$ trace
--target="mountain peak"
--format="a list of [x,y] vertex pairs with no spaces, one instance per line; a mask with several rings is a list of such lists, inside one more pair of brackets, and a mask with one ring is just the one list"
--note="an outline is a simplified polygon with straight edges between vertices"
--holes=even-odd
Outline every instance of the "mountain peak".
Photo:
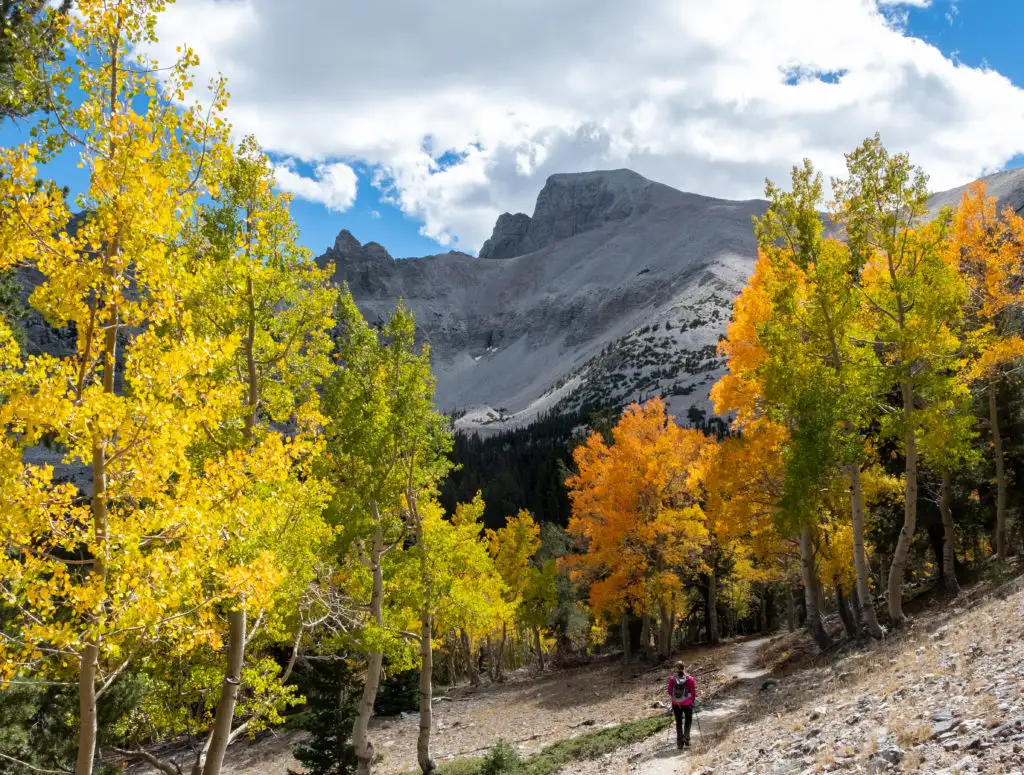
[[545,186],[600,185],[611,187],[640,189],[652,185],[652,181],[634,171],[627,168],[619,168],[611,170],[599,170],[568,173],[556,173],[548,176]]
[[656,184],[639,174],[627,169],[550,174],[537,198],[533,215],[504,213],[498,218],[491,236],[480,249],[479,257],[487,259],[513,258],[533,252],[580,233],[600,227],[608,223],[625,220],[636,213],[643,213],[650,209],[652,194],[656,189],[673,190]]
[[329,248],[325,257],[337,261],[354,261],[393,260],[392,257],[384,247],[378,243],[373,241],[363,244],[347,229],[342,229],[336,237],[333,247]]

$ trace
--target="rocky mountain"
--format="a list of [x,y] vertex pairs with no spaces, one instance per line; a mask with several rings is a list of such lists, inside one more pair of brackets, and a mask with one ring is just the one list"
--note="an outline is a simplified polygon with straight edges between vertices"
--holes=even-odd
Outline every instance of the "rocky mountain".
[[[552,175],[538,195],[533,215],[503,213],[476,258],[456,252],[417,259],[394,259],[378,243],[361,244],[346,230],[318,261],[336,263],[336,280],[348,283],[361,310],[372,323],[384,319],[400,297],[415,312],[420,338],[431,346],[439,407],[460,414],[458,425],[462,430],[486,432],[528,424],[545,412],[621,404],[662,394],[676,416],[685,418],[692,409],[709,413],[708,390],[724,369],[715,345],[724,333],[734,299],[751,273],[757,251],[750,218],[764,213],[764,200],[730,201],[681,192],[626,170]],[[1015,170],[988,177],[990,191],[1018,210],[1024,208],[1024,170]],[[932,209],[958,202],[963,188],[934,195]]]

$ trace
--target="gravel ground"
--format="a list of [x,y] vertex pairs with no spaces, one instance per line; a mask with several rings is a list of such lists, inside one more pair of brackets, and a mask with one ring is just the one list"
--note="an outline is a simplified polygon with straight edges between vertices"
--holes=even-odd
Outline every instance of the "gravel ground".
[[[602,727],[664,713],[666,667],[623,666],[618,659],[596,661],[588,666],[538,674],[530,669],[509,673],[504,684],[486,685],[477,689],[466,686],[454,688],[435,700],[432,756],[439,764],[452,759],[479,756],[500,737],[517,746],[525,755],[536,752],[546,745]],[[261,736],[255,743],[243,739],[229,749],[223,775],[287,775],[290,769],[301,772],[301,765],[291,756],[291,746],[301,738],[301,733],[292,732]],[[371,738],[377,751],[384,757],[374,772],[384,775],[416,770],[416,745],[418,713],[400,717],[376,718],[371,725]],[[715,649],[692,650],[676,656],[685,660],[704,693],[713,692],[721,684],[720,665],[730,656],[733,646],[728,644]],[[137,768],[136,774],[156,772],[147,768]]]
[[831,664],[814,664],[777,679],[755,678],[741,683],[731,695],[732,713],[705,727],[707,749],[699,746],[679,754],[663,740],[625,749],[601,762],[569,768],[566,773],[635,773],[639,775],[764,773],[768,775],[808,775],[812,773],[927,773],[938,775],[964,773],[1024,775],[1024,591],[973,603],[964,597],[916,616],[907,631],[882,643],[843,650]]

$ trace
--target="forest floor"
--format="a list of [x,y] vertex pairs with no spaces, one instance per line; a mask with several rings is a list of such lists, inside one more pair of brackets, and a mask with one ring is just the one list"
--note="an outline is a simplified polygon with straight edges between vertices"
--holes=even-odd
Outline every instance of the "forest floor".
[[1024,580],[1019,579],[996,595],[981,597],[975,589],[956,598],[934,597],[917,612],[907,628],[879,643],[842,644],[821,656],[804,633],[787,635],[773,642],[755,661],[764,667],[747,670],[721,697],[698,714],[703,729],[694,724],[692,749],[675,751],[674,735],[668,732],[624,748],[601,760],[567,767],[562,774],[606,773],[640,775],[726,775],[738,774],[807,775],[814,773],[928,773],[935,775],[971,773],[1024,775]]
[[[982,583],[953,598],[931,593],[914,602],[909,626],[878,643],[838,641],[832,650],[822,655],[804,632],[728,642],[717,648],[681,652],[698,685],[698,707],[691,734],[692,748],[678,752],[672,727],[590,761],[576,762],[558,771],[566,775],[723,775],[730,774],[807,775],[818,772],[917,772],[945,775],[960,773],[1024,773],[1024,580],[1023,576],[993,596],[991,587]],[[619,660],[603,659],[583,667],[542,673],[526,670],[510,673],[503,684],[453,688],[436,699],[432,752],[439,765],[479,757],[500,738],[516,746],[526,758],[555,743],[639,719],[666,716],[666,666],[622,665]],[[225,765],[225,775],[282,775],[303,769],[290,753],[301,733],[281,732],[233,745]],[[386,775],[416,771],[417,714],[373,719],[371,735],[382,760],[374,772]]]
[[[446,691],[439,689],[434,705],[434,726],[431,751],[439,766],[455,759],[479,757],[500,738],[517,747],[527,757],[545,746],[617,724],[666,714],[668,667],[633,664],[624,667],[618,658],[595,659],[590,665],[540,673],[530,669],[508,672],[504,683],[486,684],[478,688],[459,686]],[[289,769],[302,773],[302,766],[291,754],[292,746],[304,737],[302,732],[282,731],[261,735],[256,741],[240,740],[229,749],[223,775],[287,775]],[[371,739],[382,758],[374,772],[383,775],[416,771],[417,713],[394,717],[376,717],[371,723]],[[686,659],[687,670],[696,677],[701,694],[715,691],[723,684],[723,669],[736,646],[728,643],[716,648],[687,650],[674,657]],[[148,768],[138,768],[136,773],[150,773]]]

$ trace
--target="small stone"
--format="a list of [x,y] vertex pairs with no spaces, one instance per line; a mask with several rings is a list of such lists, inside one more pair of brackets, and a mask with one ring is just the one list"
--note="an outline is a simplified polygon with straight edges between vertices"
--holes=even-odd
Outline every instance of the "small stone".
[[950,732],[960,725],[960,721],[955,719],[948,719],[950,720],[941,721],[933,726],[932,738],[937,738]]
[[968,755],[959,760],[953,767],[953,771],[963,773],[975,769],[977,765],[977,761],[974,756]]
[[903,759],[906,753],[899,747],[894,745],[886,748],[873,754],[869,762],[869,770],[872,772],[883,772],[890,766],[897,766]]

